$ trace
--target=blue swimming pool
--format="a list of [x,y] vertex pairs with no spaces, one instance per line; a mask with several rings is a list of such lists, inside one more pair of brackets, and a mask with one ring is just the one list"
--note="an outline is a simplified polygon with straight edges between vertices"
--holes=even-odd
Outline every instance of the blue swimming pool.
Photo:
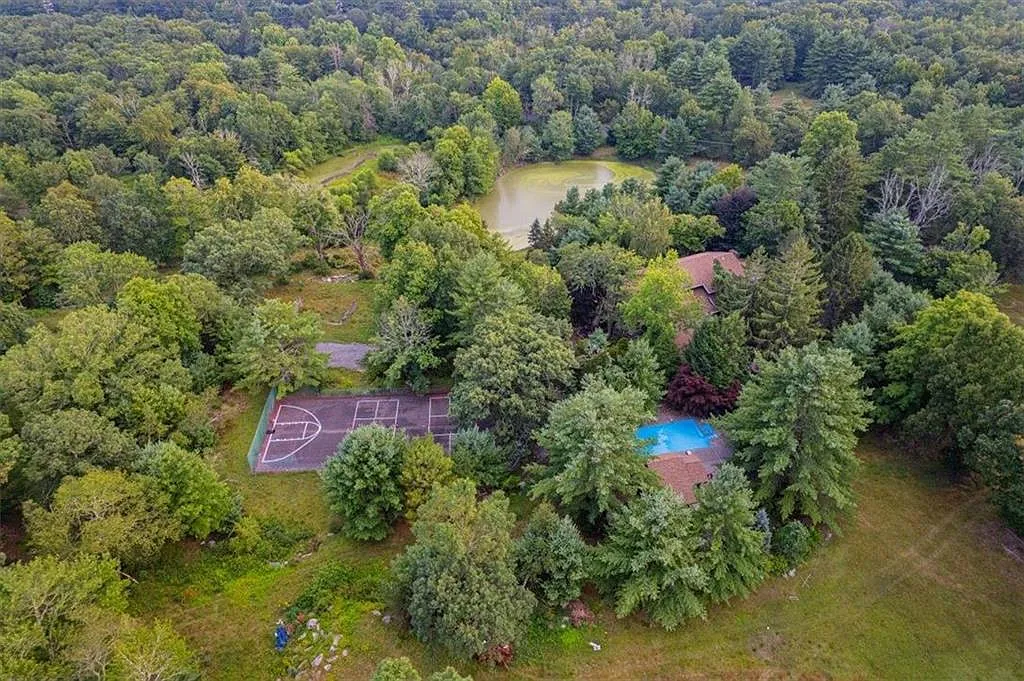
[[707,448],[718,435],[711,425],[692,419],[683,419],[677,421],[649,425],[638,428],[636,432],[637,439],[654,441],[646,447],[647,454],[651,456],[697,449]]

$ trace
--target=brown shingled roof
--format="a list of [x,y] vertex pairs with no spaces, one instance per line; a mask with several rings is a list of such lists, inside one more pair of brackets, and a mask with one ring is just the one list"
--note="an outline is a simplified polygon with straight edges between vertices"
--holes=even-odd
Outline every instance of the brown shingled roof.
[[655,471],[666,485],[683,498],[688,505],[696,502],[695,487],[708,480],[712,472],[695,454],[665,454],[650,458],[648,467]]
[[698,298],[708,313],[713,313],[715,309],[714,298],[714,263],[718,262],[728,271],[741,276],[744,271],[743,264],[735,251],[708,251],[683,257],[677,261],[678,266],[687,271],[691,279],[692,285],[691,289]]

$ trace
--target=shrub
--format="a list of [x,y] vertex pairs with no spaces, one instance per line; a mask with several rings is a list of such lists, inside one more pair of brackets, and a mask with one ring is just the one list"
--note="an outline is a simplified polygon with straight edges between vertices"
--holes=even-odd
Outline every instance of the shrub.
[[364,568],[354,568],[347,563],[331,563],[320,570],[287,612],[289,618],[295,617],[299,612],[308,613],[324,613],[336,598],[344,598],[364,601],[379,600],[382,581],[382,572],[375,566]]
[[378,425],[356,428],[338,447],[337,454],[328,461],[320,475],[331,510],[342,517],[342,532],[349,538],[364,541],[380,541],[388,535],[392,524],[402,510],[403,496],[399,478],[407,445],[403,435]]
[[380,152],[377,158],[377,166],[380,171],[385,172],[397,172],[398,168],[398,157],[392,150],[385,150]]
[[232,537],[229,541],[229,549],[238,556],[251,556],[262,559],[280,558],[288,554],[297,543],[312,536],[310,529],[299,523],[285,524],[274,518],[257,518],[253,516],[244,516],[234,525]]
[[741,387],[738,381],[734,381],[730,386],[724,389],[719,388],[697,373],[687,364],[682,364],[669,385],[666,397],[666,401],[672,408],[687,414],[702,418],[727,412],[733,408],[739,395]]
[[805,561],[809,556],[814,547],[815,541],[814,532],[800,521],[790,521],[774,532],[772,540],[772,552],[786,561],[788,566],[792,567]]
[[427,500],[433,487],[438,484],[445,484],[451,480],[453,464],[442,448],[429,436],[414,439],[410,444],[405,455],[400,478],[405,495],[406,518],[415,519],[415,510]]
[[450,449],[454,476],[475,480],[481,488],[494,489],[502,487],[509,475],[509,469],[506,451],[498,445],[492,433],[474,426],[470,428],[460,430],[452,436]]

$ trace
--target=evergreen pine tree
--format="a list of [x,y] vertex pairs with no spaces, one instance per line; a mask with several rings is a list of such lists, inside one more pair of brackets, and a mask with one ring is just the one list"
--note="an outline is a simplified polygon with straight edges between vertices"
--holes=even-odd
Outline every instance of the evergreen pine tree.
[[736,380],[744,377],[751,360],[751,353],[746,345],[747,335],[747,324],[737,311],[728,315],[707,316],[697,329],[692,340],[685,350],[684,360],[697,373],[719,388],[726,388]]
[[822,349],[813,343],[802,348],[787,347],[745,385],[735,410],[718,421],[734,448],[733,462],[743,467],[752,480],[755,500],[773,506],[782,521],[805,515],[815,523],[824,522],[835,530],[838,514],[853,507],[852,480],[858,461],[853,451],[860,434],[869,423],[865,416],[870,406],[859,385],[864,373],[854,363],[850,352],[838,349]]
[[770,262],[766,275],[757,293],[750,321],[751,336],[756,347],[773,354],[788,346],[802,346],[814,340],[820,335],[819,321],[822,311],[821,295],[825,287],[816,257],[805,238],[800,237],[787,247],[779,258]]
[[696,488],[697,508],[695,515],[695,524],[704,541],[702,548],[702,565],[708,577],[707,591],[714,602],[726,601],[734,596],[746,597],[765,576],[765,534],[758,529],[753,495],[743,471],[733,464],[727,463],[721,467],[712,480]]
[[875,263],[870,245],[861,234],[854,232],[840,239],[825,256],[823,262],[823,271],[827,284],[827,296],[824,319],[826,326],[833,328],[858,312],[862,306],[864,293],[875,267]]
[[876,214],[866,223],[864,235],[883,267],[897,277],[904,280],[912,279],[920,272],[924,257],[924,248],[922,244],[919,228],[911,222],[905,211],[893,210]]
[[573,120],[573,128],[576,153],[585,156],[589,155],[605,142],[606,133],[596,112],[588,106],[584,105],[577,110]]

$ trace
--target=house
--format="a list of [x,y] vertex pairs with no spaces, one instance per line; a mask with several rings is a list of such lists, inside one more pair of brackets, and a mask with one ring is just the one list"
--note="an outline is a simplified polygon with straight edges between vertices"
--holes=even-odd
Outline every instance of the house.
[[[689,274],[691,282],[691,291],[700,302],[707,314],[717,314],[717,309],[715,302],[714,275],[714,266],[716,262],[733,274],[740,275],[744,274],[744,267],[742,261],[734,251],[708,251],[679,258],[677,265]],[[689,328],[680,330],[675,339],[676,345],[679,349],[685,348],[693,338],[694,330]]]
[[714,274],[714,263],[718,263],[728,271],[737,275],[742,275],[744,271],[743,263],[736,253],[736,251],[708,251],[683,257],[677,261],[678,266],[686,271],[689,275],[692,283],[691,290],[701,303],[708,314],[715,314],[717,310],[715,303]]

